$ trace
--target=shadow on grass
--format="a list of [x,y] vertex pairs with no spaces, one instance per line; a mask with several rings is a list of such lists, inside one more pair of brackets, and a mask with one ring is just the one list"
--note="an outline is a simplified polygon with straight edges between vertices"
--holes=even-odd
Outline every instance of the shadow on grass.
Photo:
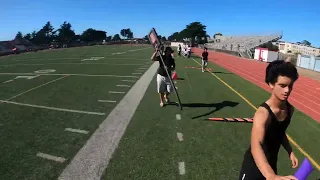
[[183,107],[198,108],[206,107],[210,107],[214,108],[214,109],[204,114],[192,117],[192,119],[195,119],[210,115],[211,114],[220,110],[225,107],[234,107],[238,105],[239,104],[238,102],[228,101],[223,101],[219,103],[193,103],[183,104],[182,103]]

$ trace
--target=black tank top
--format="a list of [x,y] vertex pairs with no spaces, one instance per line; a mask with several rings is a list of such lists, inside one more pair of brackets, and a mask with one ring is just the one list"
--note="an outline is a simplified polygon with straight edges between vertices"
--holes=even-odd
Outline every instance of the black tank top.
[[[271,120],[270,124],[269,125],[266,130],[264,139],[262,145],[264,152],[269,163],[273,170],[277,173],[277,165],[278,153],[284,137],[285,137],[285,132],[291,120],[291,106],[289,102],[287,102],[287,115],[284,121],[278,121],[275,115],[270,108],[268,104],[264,103],[263,103],[259,106],[267,109],[269,113]],[[244,165],[251,169],[251,170],[256,169],[259,171],[254,161],[251,151],[251,144],[250,146],[246,152],[245,155],[244,161]]]

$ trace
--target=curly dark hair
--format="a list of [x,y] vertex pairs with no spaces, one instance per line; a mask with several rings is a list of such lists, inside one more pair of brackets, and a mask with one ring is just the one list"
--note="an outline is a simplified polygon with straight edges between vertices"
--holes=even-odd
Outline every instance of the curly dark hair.
[[285,60],[277,60],[272,62],[267,66],[266,71],[265,82],[268,84],[274,84],[277,82],[278,76],[285,76],[289,78],[294,82],[298,79],[299,76],[296,68],[292,63],[284,61]]

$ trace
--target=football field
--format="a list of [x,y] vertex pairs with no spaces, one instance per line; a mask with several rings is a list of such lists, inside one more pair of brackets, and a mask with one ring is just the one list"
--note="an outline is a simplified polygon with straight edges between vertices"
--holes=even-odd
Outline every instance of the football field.
[[[255,110],[249,103],[257,107],[268,98],[269,92],[213,63],[208,64],[211,71],[202,73],[199,66],[200,58],[188,58],[175,57],[179,80],[174,80],[184,108],[182,111],[174,104],[159,108],[159,97],[156,92],[155,72],[158,64],[153,64],[150,59],[153,49],[147,46],[91,46],[85,47],[46,51],[9,56],[0,58],[0,132],[1,138],[0,179],[54,179],[68,177],[75,177],[76,173],[91,174],[87,177],[102,177],[102,179],[205,179],[237,179],[244,153],[250,142],[251,123],[207,121],[209,117],[251,118]],[[298,110],[296,110],[287,132],[303,150],[309,154],[318,165],[320,161],[320,124]],[[291,168],[291,163],[285,151],[281,148],[278,166],[279,174],[292,174],[297,170]],[[301,163],[305,156],[292,144],[295,153]],[[320,179],[320,173],[316,168],[309,179]],[[171,100],[176,102],[176,97],[172,93]]]

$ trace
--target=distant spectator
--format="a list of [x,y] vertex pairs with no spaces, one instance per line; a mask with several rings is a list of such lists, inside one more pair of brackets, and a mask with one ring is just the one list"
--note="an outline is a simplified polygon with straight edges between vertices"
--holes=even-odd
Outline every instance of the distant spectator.
[[191,55],[191,49],[190,45],[188,45],[187,50],[187,55],[189,59]]
[[202,55],[202,72],[204,72],[207,66],[208,60],[208,55],[207,48],[205,47],[203,52]]
[[182,48],[180,43],[178,46],[178,55],[181,56],[181,52]]

